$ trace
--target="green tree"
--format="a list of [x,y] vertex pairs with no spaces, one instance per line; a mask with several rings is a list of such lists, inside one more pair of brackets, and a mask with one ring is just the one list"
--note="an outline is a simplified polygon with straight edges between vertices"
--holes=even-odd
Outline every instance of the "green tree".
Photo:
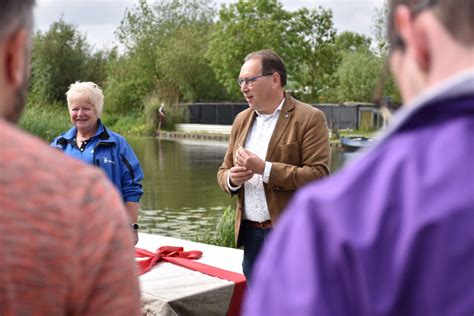
[[268,48],[275,50],[282,58],[288,60],[287,55],[289,50],[286,48],[288,41],[286,35],[291,17],[290,13],[284,10],[280,2],[276,0],[261,0],[249,1],[239,0],[238,2],[228,5],[223,5],[219,13],[219,19],[215,26],[215,29],[212,35],[207,56],[211,62],[211,65],[219,81],[227,90],[232,99],[237,100],[242,98],[239,87],[236,82],[243,60],[248,53],[261,49]]
[[66,22],[61,17],[60,20],[53,23],[47,32],[43,34],[40,30],[34,34],[33,41],[32,63],[31,76],[31,98],[36,101],[40,102],[51,103],[65,101],[65,94],[70,84],[78,80],[87,80],[87,67],[90,48],[85,39],[84,35],[80,34],[75,26]]
[[389,49],[387,30],[387,25],[389,9],[388,1],[384,0],[382,6],[376,9],[374,16],[372,18],[373,26],[372,24],[372,29],[375,39],[377,47],[375,51],[377,55],[382,56],[388,56],[388,47]]
[[290,64],[289,69],[290,89],[295,90],[303,101],[312,102],[320,101],[320,97],[331,85],[332,81],[332,77],[337,67],[339,59],[334,45],[336,32],[332,20],[332,11],[319,8],[310,10],[303,8],[293,13],[290,23],[290,28],[287,33],[287,37],[291,45],[288,54],[292,57],[288,60]]
[[116,33],[125,53],[111,64],[106,96],[110,100],[112,109],[118,111],[128,111],[132,108],[141,109],[144,98],[153,95],[168,103],[174,103],[183,100],[192,101],[210,98],[223,88],[217,86],[208,62],[204,57],[207,47],[206,39],[211,29],[215,13],[211,2],[202,0],[172,0],[159,2],[152,6],[144,0],[140,0],[138,5],[127,11]]
[[343,53],[351,51],[364,50],[368,51],[370,48],[372,40],[365,36],[354,32],[350,32],[346,31],[341,33],[336,36],[335,43],[337,51]]
[[293,12],[286,11],[278,0],[264,0],[248,1],[240,0],[236,3],[221,7],[219,14],[219,20],[216,25],[207,55],[219,81],[223,84],[233,99],[240,99],[241,95],[238,86],[235,82],[244,58],[250,52],[266,48],[275,50],[286,62],[288,74],[288,89],[293,91],[305,101],[316,101],[321,92],[327,86],[327,80],[336,69],[337,63],[335,59],[334,38],[336,32],[332,23],[332,12],[320,8],[311,10],[303,9]]
[[[348,51],[344,53],[341,63],[337,70],[336,75],[338,84],[333,91],[334,93],[333,97],[334,101],[343,102],[347,101],[366,102],[374,102],[375,94],[379,86],[379,81],[385,69],[385,59],[375,55],[371,52],[366,50],[358,50],[353,52]],[[391,97],[394,101],[398,102],[400,98],[399,94],[392,77],[389,76],[386,80],[382,91],[382,95]]]
[[160,70],[164,73],[162,81],[170,83],[177,87],[180,93],[180,97],[184,102],[203,101],[224,100],[226,97],[225,89],[218,82],[209,61],[204,57],[208,47],[202,43],[208,43],[211,33],[209,24],[205,23],[201,25],[196,24],[181,27],[164,41],[161,48],[161,55],[158,62]]

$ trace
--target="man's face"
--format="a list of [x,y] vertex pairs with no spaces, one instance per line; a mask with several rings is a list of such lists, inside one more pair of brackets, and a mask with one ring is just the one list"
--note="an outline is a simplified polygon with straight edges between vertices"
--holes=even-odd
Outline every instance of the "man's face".
[[242,67],[239,76],[240,79],[251,79],[251,81],[242,83],[240,89],[249,105],[253,110],[258,111],[264,114],[268,114],[267,105],[270,96],[273,92],[272,87],[272,75],[264,76],[263,77],[261,59],[256,58],[246,61]]

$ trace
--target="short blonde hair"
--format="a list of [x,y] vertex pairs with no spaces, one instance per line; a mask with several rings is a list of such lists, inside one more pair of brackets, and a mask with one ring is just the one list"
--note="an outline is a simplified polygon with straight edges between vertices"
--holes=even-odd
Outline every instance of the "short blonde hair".
[[72,100],[79,98],[93,105],[97,111],[99,117],[100,117],[103,109],[104,97],[102,90],[98,85],[92,82],[81,82],[77,81],[70,85],[69,89],[66,94],[67,98],[68,106],[70,108]]

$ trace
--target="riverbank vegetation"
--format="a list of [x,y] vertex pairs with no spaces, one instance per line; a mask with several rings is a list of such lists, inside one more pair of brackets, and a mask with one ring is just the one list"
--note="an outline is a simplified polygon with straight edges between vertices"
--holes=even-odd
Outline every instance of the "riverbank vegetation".
[[167,117],[161,128],[174,129],[174,123],[186,121],[186,113],[176,113],[171,107],[178,103],[243,101],[236,82],[243,59],[249,52],[269,47],[278,52],[287,63],[289,77],[287,89],[299,99],[310,103],[375,102],[383,95],[397,102],[400,98],[392,79],[388,75],[385,86],[379,85],[380,74],[383,70],[387,52],[384,30],[386,6],[374,16],[374,38],[351,32],[338,33],[333,23],[332,11],[321,8],[286,11],[279,0],[258,0],[250,2],[242,0],[216,8],[211,0],[168,0],[151,3],[141,0],[137,4],[127,9],[115,35],[119,45],[106,49],[91,47],[84,34],[80,33],[77,26],[60,18],[46,31],[37,31],[34,35],[29,100],[28,108],[21,122],[23,128],[48,140],[69,128],[65,94],[70,84],[76,81],[94,81],[103,88],[105,96],[103,122],[119,133],[144,135],[153,133],[159,122],[158,108],[164,103]]
[[227,247],[235,247],[235,228],[234,224],[235,220],[235,206],[229,206],[225,208],[222,216],[219,220],[214,230],[208,230],[203,234],[198,236],[194,238],[194,241],[202,243],[210,244],[218,246]]

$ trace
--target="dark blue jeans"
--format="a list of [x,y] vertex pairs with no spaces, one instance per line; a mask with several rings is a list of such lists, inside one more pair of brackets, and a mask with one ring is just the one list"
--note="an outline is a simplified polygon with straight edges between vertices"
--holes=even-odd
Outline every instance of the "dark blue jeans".
[[253,266],[264,243],[268,238],[272,230],[272,228],[263,229],[246,225],[244,221],[240,230],[240,235],[239,237],[242,243],[244,251],[242,267],[243,267],[243,272],[247,280],[247,286],[250,282],[250,277],[252,272]]

